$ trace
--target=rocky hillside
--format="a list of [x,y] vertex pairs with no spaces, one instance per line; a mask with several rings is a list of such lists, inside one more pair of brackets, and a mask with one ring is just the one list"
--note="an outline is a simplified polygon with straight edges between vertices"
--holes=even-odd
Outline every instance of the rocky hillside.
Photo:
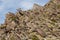
[[20,9],[19,10],[18,8],[16,13],[9,12],[6,14],[6,18],[4,24],[1,24],[0,27],[0,40],[60,40],[60,0],[52,0],[49,2],[44,6],[40,6],[36,4],[34,4],[33,8],[30,10],[24,11]]

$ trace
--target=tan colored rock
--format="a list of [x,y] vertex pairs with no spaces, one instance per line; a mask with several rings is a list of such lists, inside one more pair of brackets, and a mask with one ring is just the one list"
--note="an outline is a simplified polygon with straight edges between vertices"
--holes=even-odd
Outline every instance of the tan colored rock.
[[[53,0],[49,1],[45,6],[39,6],[38,4],[34,4],[32,9],[30,10],[23,11],[23,10],[19,8],[18,10],[17,8],[17,12],[15,14],[10,12],[7,14],[6,15],[5,23],[1,25],[0,26],[0,34],[1,38],[0,39],[6,38],[6,40],[60,40],[60,0]],[[37,35],[37,38],[35,38],[36,37]],[[34,37],[33,36],[34,34]],[[38,38],[40,39],[37,39]]]

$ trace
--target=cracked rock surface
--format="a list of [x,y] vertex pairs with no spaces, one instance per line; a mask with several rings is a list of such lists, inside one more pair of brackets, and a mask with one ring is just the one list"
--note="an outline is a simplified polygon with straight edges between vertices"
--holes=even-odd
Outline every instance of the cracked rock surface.
[[38,4],[34,4],[33,8],[30,10],[24,11],[20,9],[17,9],[17,12],[15,14],[11,12],[10,12],[6,14],[6,18],[4,23],[0,25],[0,40],[60,40],[60,0],[52,0],[44,6],[39,6]]

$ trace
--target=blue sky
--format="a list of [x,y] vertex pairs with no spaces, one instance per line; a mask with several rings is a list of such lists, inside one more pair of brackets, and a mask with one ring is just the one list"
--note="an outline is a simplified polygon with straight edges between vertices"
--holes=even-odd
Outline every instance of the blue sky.
[[43,6],[44,5],[50,0],[0,0],[0,24],[3,23],[4,23],[5,18],[5,14],[9,12],[14,12],[15,14],[16,10],[16,9],[21,8],[24,10],[26,10],[31,9],[34,3],[38,4]]

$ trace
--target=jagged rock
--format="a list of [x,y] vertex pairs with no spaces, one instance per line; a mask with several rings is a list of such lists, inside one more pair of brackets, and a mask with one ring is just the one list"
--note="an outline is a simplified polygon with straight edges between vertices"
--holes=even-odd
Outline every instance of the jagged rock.
[[16,19],[15,14],[14,14],[10,12],[7,14],[6,15],[5,24],[7,24],[12,23],[10,22]]
[[39,8],[39,9],[43,7],[44,6],[39,6],[38,4],[34,4],[33,6],[33,10],[34,8],[35,10]]
[[9,40],[60,40],[60,30],[59,32],[60,28],[60,0],[53,0],[49,1],[45,6],[39,6],[38,4],[34,4],[33,8],[30,10],[23,11],[21,8],[17,9],[17,12],[15,14],[10,12],[7,14],[6,15],[5,23],[0,25],[0,37],[1,35],[0,39],[2,40],[6,40],[4,39]]

